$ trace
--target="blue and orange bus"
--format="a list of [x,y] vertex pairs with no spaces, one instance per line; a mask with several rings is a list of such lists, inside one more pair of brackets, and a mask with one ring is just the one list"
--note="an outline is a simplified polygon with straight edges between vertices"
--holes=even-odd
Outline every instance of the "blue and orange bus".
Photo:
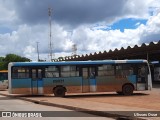
[[0,90],[4,90],[8,88],[8,70],[0,70]]
[[149,66],[147,60],[103,60],[101,61],[80,61],[58,62],[17,62],[9,63],[8,67],[9,89],[9,93],[14,94],[27,94],[34,95],[53,94],[56,96],[61,97],[65,96],[65,92],[69,93],[104,92],[109,92],[114,91],[119,94],[130,95],[135,91],[151,90],[152,86],[151,78],[151,74]]

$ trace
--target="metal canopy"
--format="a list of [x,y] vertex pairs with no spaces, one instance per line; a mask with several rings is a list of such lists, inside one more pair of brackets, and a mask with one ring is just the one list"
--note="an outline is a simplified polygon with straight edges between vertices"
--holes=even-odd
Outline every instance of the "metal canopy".
[[108,52],[106,51],[101,52],[97,53],[96,52],[92,54],[91,53],[89,54],[84,55],[80,56],[76,56],[66,57],[62,59],[58,60],[59,61],[76,61],[93,60],[105,60],[110,59],[114,60],[119,59],[119,60],[128,59],[145,59],[149,61],[160,61],[160,39],[159,42],[151,42],[148,44],[143,43],[141,46],[136,45],[133,47],[128,46],[125,50],[123,47],[120,50],[116,49],[114,51],[110,50]]

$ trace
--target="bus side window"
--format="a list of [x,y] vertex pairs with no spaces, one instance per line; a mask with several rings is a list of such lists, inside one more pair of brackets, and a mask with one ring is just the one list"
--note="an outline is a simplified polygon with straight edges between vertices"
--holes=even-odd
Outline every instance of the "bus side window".
[[[96,71],[98,71],[98,76],[113,76],[115,73],[114,66],[112,65],[102,65],[98,66],[98,67]],[[96,75],[97,75],[97,74],[96,73]]]
[[18,67],[12,67],[11,71],[12,69],[12,73],[11,77],[14,78],[18,78]]
[[42,76],[42,69],[38,69],[38,78],[40,78],[41,80]]
[[134,73],[133,67],[130,67],[129,70],[129,75],[133,75]]
[[59,67],[57,66],[49,66],[45,68],[45,76],[46,78],[50,78],[59,77]]
[[17,78],[15,79],[20,78],[29,78],[29,69],[26,67],[13,67],[12,70],[12,78]]

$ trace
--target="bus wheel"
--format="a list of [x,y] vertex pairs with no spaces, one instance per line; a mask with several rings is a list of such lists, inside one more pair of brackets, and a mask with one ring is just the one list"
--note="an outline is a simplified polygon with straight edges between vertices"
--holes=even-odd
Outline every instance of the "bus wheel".
[[65,89],[62,87],[56,87],[53,92],[55,93],[53,94],[57,97],[64,97],[65,95]]
[[125,95],[132,95],[133,93],[133,86],[129,84],[125,84],[127,85],[124,85],[122,89],[122,93]]

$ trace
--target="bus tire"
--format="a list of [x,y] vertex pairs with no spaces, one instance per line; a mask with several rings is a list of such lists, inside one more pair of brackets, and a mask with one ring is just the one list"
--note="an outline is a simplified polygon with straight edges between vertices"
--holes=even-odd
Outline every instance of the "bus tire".
[[64,97],[65,95],[65,89],[62,87],[57,87],[53,90],[55,97]]
[[134,88],[133,87],[131,84],[128,84],[124,85],[122,89],[122,93],[125,95],[132,95],[133,93]]

